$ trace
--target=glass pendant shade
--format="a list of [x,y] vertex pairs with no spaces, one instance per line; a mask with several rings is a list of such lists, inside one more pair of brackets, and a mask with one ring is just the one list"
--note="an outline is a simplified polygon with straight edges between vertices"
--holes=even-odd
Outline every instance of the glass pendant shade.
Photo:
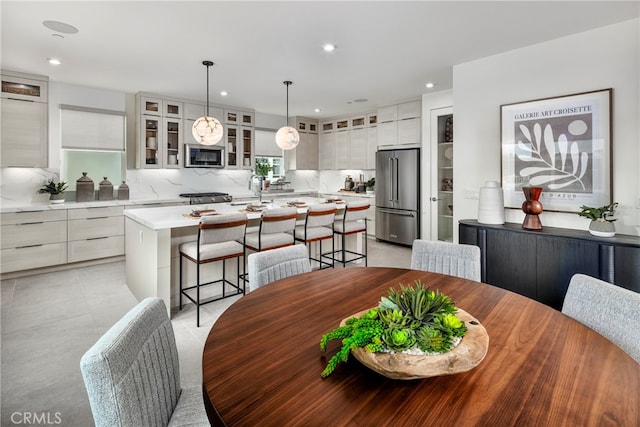
[[204,116],[197,119],[194,123],[192,129],[192,133],[195,140],[204,145],[214,145],[221,141],[224,133],[222,125],[219,120],[213,117]]
[[207,84],[206,111],[205,115],[197,119],[192,126],[192,135],[197,142],[203,145],[214,145],[221,141],[223,137],[224,131],[222,124],[218,119],[209,116],[209,67],[214,64],[212,61],[206,60],[201,63],[207,67]]
[[290,150],[295,148],[298,144],[300,140],[300,136],[298,132],[295,128],[289,126],[285,126],[280,128],[277,132],[275,137],[276,143],[281,149],[286,150]]

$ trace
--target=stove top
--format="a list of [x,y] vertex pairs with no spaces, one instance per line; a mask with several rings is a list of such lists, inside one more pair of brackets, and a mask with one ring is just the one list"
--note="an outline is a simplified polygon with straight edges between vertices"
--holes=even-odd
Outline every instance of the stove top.
[[183,197],[189,198],[191,204],[221,203],[230,202],[232,201],[232,197],[228,193],[214,192],[204,192],[200,193],[183,193],[178,196]]

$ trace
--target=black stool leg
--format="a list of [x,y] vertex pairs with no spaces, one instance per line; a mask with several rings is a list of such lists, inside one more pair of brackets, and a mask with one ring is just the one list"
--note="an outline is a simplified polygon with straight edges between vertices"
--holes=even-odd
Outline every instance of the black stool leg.
[[197,267],[197,271],[196,276],[197,274],[196,283],[196,297],[197,317],[197,327],[201,326],[200,325],[200,316],[199,312],[200,308],[200,265],[198,262]]
[[183,292],[182,271],[183,266],[182,265],[182,254],[180,254],[179,261],[179,284],[180,288],[179,297],[180,310],[182,310],[183,306],[183,296],[182,292]]

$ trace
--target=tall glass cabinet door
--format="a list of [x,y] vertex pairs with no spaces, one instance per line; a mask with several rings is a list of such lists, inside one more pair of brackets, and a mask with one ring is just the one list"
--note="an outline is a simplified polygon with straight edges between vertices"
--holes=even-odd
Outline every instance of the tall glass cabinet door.
[[142,147],[143,168],[158,168],[162,167],[162,160],[161,153],[158,148],[162,145],[163,136],[161,132],[161,120],[159,117],[151,116],[142,116],[142,133],[144,136],[144,144]]
[[241,140],[242,146],[242,168],[249,169],[253,168],[254,148],[254,129],[247,127],[240,127]]
[[454,213],[453,197],[454,193],[453,170],[453,107],[448,107],[432,111],[431,117],[432,141],[435,146],[432,151],[433,157],[433,169],[431,195],[431,235],[438,240],[452,242],[454,231]]
[[227,167],[238,167],[238,128],[235,126],[230,126],[225,126],[226,137]]
[[164,120],[165,142],[166,151],[164,154],[165,163],[164,167],[169,168],[178,168],[182,166],[183,140],[183,124],[181,120],[165,118]]

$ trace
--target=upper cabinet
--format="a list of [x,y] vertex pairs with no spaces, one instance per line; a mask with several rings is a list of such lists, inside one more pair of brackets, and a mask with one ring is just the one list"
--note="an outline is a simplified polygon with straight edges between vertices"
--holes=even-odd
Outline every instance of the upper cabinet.
[[418,100],[390,106],[382,107],[378,109],[377,125],[378,133],[378,146],[389,146],[419,144],[421,143],[421,101]]
[[292,125],[298,130],[300,137],[299,143],[294,150],[284,150],[286,170],[317,170],[319,167],[319,139],[318,134],[319,124],[317,120],[303,117],[296,117]]
[[[136,97],[137,139],[137,166],[141,168],[182,168],[185,153],[184,144],[200,144],[193,136],[192,127],[197,119],[207,114],[206,105],[202,104],[143,93],[138,93]],[[242,168],[247,169],[253,168],[255,154],[254,111],[236,109],[210,105],[208,109],[208,115],[219,120],[224,127],[224,139],[217,144],[223,148],[227,167],[234,169]]]
[[2,70],[2,99],[0,111],[0,116],[2,141],[0,154],[2,167],[14,166],[19,167],[48,167],[48,78],[43,76],[36,76]]
[[375,169],[375,154],[377,147],[377,127],[381,125],[379,121],[379,111],[320,123],[319,146],[319,166],[321,170],[334,169]]

